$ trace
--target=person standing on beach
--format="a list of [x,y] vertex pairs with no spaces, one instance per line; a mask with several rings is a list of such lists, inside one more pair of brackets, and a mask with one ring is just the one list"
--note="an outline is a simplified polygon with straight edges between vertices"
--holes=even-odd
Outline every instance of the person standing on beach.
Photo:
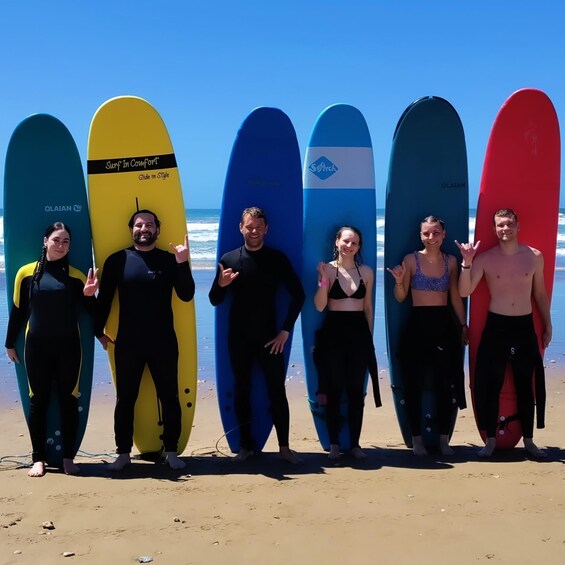
[[[446,234],[444,222],[436,216],[429,215],[420,222],[420,238],[424,249],[407,254],[400,265],[387,269],[395,279],[394,296],[398,302],[403,302],[410,292],[412,303],[410,320],[402,339],[398,354],[405,378],[406,405],[412,436],[412,447],[415,455],[426,456],[427,452],[421,434],[423,381],[428,371],[432,376],[436,400],[440,450],[443,455],[450,455],[454,453],[449,443],[453,415],[454,401],[459,408],[465,408],[463,356],[463,347],[468,341],[468,331],[465,308],[458,291],[458,271],[456,258],[443,252],[441,248]],[[456,320],[452,315],[447,303],[450,303]]]
[[[347,396],[347,414],[350,451],[355,459],[364,459],[366,455],[359,445],[364,409],[364,389],[366,373],[371,363],[376,367],[372,337],[374,310],[372,295],[374,273],[370,267],[361,263],[359,256],[362,246],[362,234],[356,227],[344,226],[337,231],[334,244],[334,260],[329,263],[320,262],[317,267],[318,277],[318,289],[314,297],[314,304],[318,311],[328,310],[323,326],[316,336],[315,359],[319,377],[318,400],[321,406],[327,405],[326,418],[330,444],[329,459],[336,460],[340,458],[339,436],[342,420],[340,409],[344,390]],[[378,377],[372,381],[378,388]]]
[[30,398],[28,424],[32,445],[32,467],[28,473],[29,477],[42,477],[46,471],[46,452],[47,416],[52,382],[55,383],[60,407],[63,456],[63,469],[66,474],[78,474],[80,469],[74,462],[79,417],[77,395],[82,355],[78,323],[78,307],[82,304],[91,315],[95,316],[96,302],[92,296],[98,288],[97,273],[89,270],[87,279],[80,271],[69,265],[68,256],[71,240],[71,229],[62,222],[55,222],[46,228],[41,255],[38,261],[21,267],[17,273],[14,288],[14,300],[9,319],[5,344],[8,357],[15,363],[20,363],[15,347],[17,337],[27,324],[28,328],[25,336],[25,364],[29,382]]
[[[304,302],[305,295],[300,281],[287,257],[280,251],[263,245],[268,229],[268,222],[264,211],[256,206],[244,209],[239,226],[243,239],[243,246],[222,255],[209,296],[212,305],[216,306],[223,301],[229,289],[233,299],[231,306],[228,337],[228,348],[234,376],[234,405],[241,436],[240,449],[234,460],[241,463],[254,454],[255,447],[251,429],[251,382],[252,364],[256,359],[265,375],[273,420],[278,439],[280,456],[291,463],[297,463],[301,460],[289,448],[289,408],[285,387],[285,369],[283,350]],[[291,297],[285,321],[279,330],[276,326],[276,290],[282,283]]]
[[[140,210],[133,214],[128,223],[134,245],[107,257],[104,264],[98,297],[100,312],[97,329],[101,330],[107,322],[116,289],[119,297],[119,319],[115,347],[115,362],[117,399],[114,416],[115,435],[118,455],[117,460],[108,466],[110,470],[119,471],[131,463],[131,451],[133,444],[134,409],[145,364],[149,369],[156,388],[157,396],[162,405],[163,423],[163,438],[166,460],[171,469],[182,469],[186,464],[177,456],[177,446],[181,431],[181,411],[178,395],[178,345],[174,328],[171,302],[173,289],[181,300],[187,302],[193,299],[195,286],[189,263],[188,235],[184,239],[184,244],[175,246],[170,242],[172,253],[156,248],[161,223],[156,214],[149,210]],[[111,339],[105,335],[106,346]]]
[[[552,339],[552,328],[549,299],[544,282],[544,260],[541,251],[518,242],[519,224],[517,214],[511,209],[500,209],[493,215],[494,229],[499,244],[485,252],[477,255],[480,242],[475,245],[456,242],[462,254],[462,268],[459,279],[459,292],[462,297],[470,296],[484,276],[490,295],[487,319],[477,354],[475,374],[474,393],[479,430],[486,430],[486,444],[479,452],[480,457],[490,457],[496,448],[496,433],[500,392],[502,387],[506,365],[510,363],[517,395],[518,413],[522,428],[524,449],[535,458],[545,458],[547,454],[533,443],[534,416],[537,403],[537,428],[544,428],[545,382],[543,363],[534,326],[532,311],[532,297],[536,304],[544,327],[542,334],[542,345],[545,349]],[[535,376],[536,397],[534,397],[532,380]]]

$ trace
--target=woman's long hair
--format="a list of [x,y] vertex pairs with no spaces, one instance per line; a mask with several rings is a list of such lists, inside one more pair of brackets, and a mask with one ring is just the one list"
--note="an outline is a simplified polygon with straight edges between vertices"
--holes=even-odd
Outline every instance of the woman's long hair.
[[[38,285],[44,273],[46,257],[47,247],[44,242],[40,256],[36,264],[33,274],[29,290],[31,300],[32,291],[35,285]],[[47,227],[45,231],[44,237],[49,238],[52,233],[58,230],[65,230],[69,234],[69,238],[72,238],[71,230],[67,225],[62,222],[54,222]],[[68,252],[62,260],[64,268],[68,273],[69,262],[68,259]]]

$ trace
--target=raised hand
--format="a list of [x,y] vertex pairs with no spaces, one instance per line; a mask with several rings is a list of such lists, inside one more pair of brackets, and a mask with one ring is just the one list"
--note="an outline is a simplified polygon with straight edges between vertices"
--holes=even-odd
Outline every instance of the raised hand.
[[466,266],[470,266],[478,249],[480,244],[480,239],[476,244],[466,243],[461,244],[456,239],[455,242],[461,253],[462,259]]
[[184,239],[184,244],[180,245],[176,245],[176,246],[171,243],[169,245],[172,251],[175,255],[176,260],[178,264],[185,262],[189,260],[189,249],[188,234],[185,234]]
[[83,294],[86,296],[92,296],[95,294],[99,287],[98,273],[98,269],[92,270],[94,269],[90,268],[87,275],[86,282],[83,289]]
[[218,285],[221,287],[225,287],[229,285],[239,274],[239,272],[235,272],[230,268],[225,268],[220,262],[218,266],[219,266],[220,272],[218,278]]
[[392,274],[397,284],[398,283],[402,283],[403,281],[406,269],[403,263],[400,265],[396,265],[395,267],[391,268],[387,268],[387,271]]

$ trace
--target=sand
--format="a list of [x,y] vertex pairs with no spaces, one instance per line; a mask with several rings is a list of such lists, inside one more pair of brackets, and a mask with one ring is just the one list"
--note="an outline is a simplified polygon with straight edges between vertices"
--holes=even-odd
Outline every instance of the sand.
[[[53,470],[41,479],[31,479],[17,462],[30,459],[5,456],[29,453],[29,441],[19,402],[0,410],[1,439],[0,526],[0,564],[81,562],[128,564],[150,556],[155,564],[293,563],[474,564],[484,562],[496,564],[563,563],[565,552],[565,484],[563,434],[565,427],[565,368],[555,365],[548,368],[547,429],[535,431],[538,444],[548,448],[549,460],[542,463],[527,459],[522,448],[499,454],[487,461],[477,459],[479,440],[470,408],[460,414],[453,440],[455,456],[416,458],[402,443],[385,374],[382,387],[384,407],[377,409],[368,401],[361,441],[369,457],[361,463],[345,457],[338,465],[332,464],[319,446],[305,398],[305,384],[297,377],[288,386],[291,409],[291,445],[305,460],[296,467],[278,459],[272,436],[264,453],[240,465],[231,462],[219,419],[214,387],[208,383],[200,384],[194,430],[184,457],[188,469],[178,473],[163,465],[136,460],[127,470],[113,475],[104,470],[114,448],[112,427],[113,389],[95,391],[87,432],[81,448],[92,457],[78,456],[82,476],[70,477]],[[52,531],[41,527],[46,520],[54,524]]]

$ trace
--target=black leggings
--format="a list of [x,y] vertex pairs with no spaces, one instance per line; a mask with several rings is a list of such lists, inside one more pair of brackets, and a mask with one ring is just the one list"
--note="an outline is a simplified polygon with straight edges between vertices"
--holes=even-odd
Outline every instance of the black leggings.
[[114,415],[114,429],[118,454],[130,453],[133,445],[134,419],[134,410],[145,365],[149,368],[156,390],[157,397],[162,406],[163,440],[165,452],[176,452],[181,429],[181,411],[178,394],[178,348],[175,336],[169,339],[160,339],[148,344],[130,344],[117,341],[115,349],[116,384],[117,398]]
[[362,426],[364,407],[364,388],[372,339],[364,312],[350,311],[328,311],[322,330],[323,339],[321,344],[325,377],[320,392],[327,393],[327,402],[326,415],[330,444],[339,444],[339,436],[342,425],[341,409],[342,397],[345,390],[347,401],[347,415],[351,449],[358,447]]
[[456,362],[459,337],[447,306],[425,306],[412,308],[410,321],[401,343],[400,358],[409,424],[413,436],[421,436],[422,412],[422,395],[425,389],[433,390],[436,397],[436,408],[439,434],[446,435],[450,434],[453,415],[453,410],[456,405],[454,381],[456,377]]
[[507,362],[511,365],[517,398],[518,413],[524,438],[533,438],[535,404],[533,386],[534,371],[540,359],[537,337],[535,332],[532,315],[518,316],[504,316],[489,312],[477,354],[477,361],[475,373],[474,392],[479,429],[486,431],[487,437],[495,437],[498,422],[499,398],[503,383]]
[[30,389],[30,402],[28,424],[32,445],[32,462],[46,461],[47,415],[52,384],[55,383],[60,409],[63,458],[72,460],[77,452],[76,440],[78,424],[78,410],[77,393],[81,362],[81,349],[79,334],[53,339],[35,337],[29,333],[26,337],[24,356]]
[[255,449],[251,423],[252,419],[251,394],[252,371],[253,361],[257,362],[264,375],[271,407],[271,413],[278,440],[279,447],[287,447],[289,443],[289,407],[285,387],[286,372],[283,354],[270,354],[270,348],[265,348],[265,343],[273,338],[251,338],[242,334],[241,328],[229,331],[228,344],[229,352],[234,378],[234,407],[240,431],[240,447],[249,450]]

